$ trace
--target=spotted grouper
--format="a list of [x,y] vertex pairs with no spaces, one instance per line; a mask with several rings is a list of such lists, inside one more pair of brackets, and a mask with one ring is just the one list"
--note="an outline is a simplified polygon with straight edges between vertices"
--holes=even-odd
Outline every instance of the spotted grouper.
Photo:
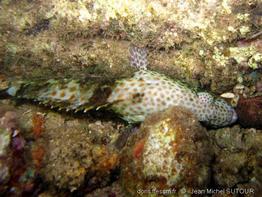
[[86,112],[91,109],[98,109],[102,107],[113,111],[118,114],[121,118],[131,123],[135,123],[142,122],[146,116],[155,112],[162,111],[173,106],[180,106],[186,108],[196,115],[199,121],[203,122],[213,127],[222,127],[234,123],[237,118],[235,110],[228,104],[224,100],[215,98],[210,94],[206,92],[197,92],[191,89],[188,85],[176,80],[170,78],[164,75],[153,71],[147,70],[148,65],[146,49],[132,46],[130,49],[131,58],[131,66],[138,69],[131,78],[124,78],[107,84],[89,81],[83,82],[83,81],[67,79],[59,80],[49,80],[43,83],[33,82],[18,82],[12,83],[7,90],[7,93],[12,96],[27,99],[31,99],[50,106],[53,108]]

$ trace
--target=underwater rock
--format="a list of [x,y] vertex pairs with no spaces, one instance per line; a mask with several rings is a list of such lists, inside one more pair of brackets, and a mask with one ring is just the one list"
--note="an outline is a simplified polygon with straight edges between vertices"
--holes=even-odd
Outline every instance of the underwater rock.
[[[10,150],[9,149],[9,145],[11,141],[11,135],[10,131],[6,130],[7,129],[0,128],[0,185],[5,185],[8,181],[10,177],[10,163],[8,160],[9,155],[8,154]],[[3,191],[2,187],[0,187],[0,193]]]
[[255,86],[256,88],[257,93],[258,92],[262,92],[262,80],[260,81],[258,81]]
[[26,142],[21,133],[19,122],[19,116],[16,110],[15,110],[10,106],[1,104],[0,107],[0,194],[8,196],[20,196],[30,191],[34,187],[34,183],[35,173],[27,173],[34,170],[30,168],[30,164],[29,160],[25,157],[25,144]]
[[[119,131],[120,127],[111,122],[100,122],[102,121],[89,122],[89,120],[79,119],[69,120],[58,113],[48,112],[45,117],[45,130],[40,136],[38,145],[44,147],[44,156],[40,170],[42,176],[45,181],[51,184],[51,187],[68,190],[72,192],[80,188],[85,188],[85,190],[90,191],[103,185],[110,181],[111,171],[118,167],[120,155],[114,144],[119,135]],[[32,112],[30,116],[34,116]],[[36,163],[38,157],[36,155]]]
[[14,111],[10,111],[10,108],[4,106],[0,106],[0,193],[3,192],[4,188],[7,189],[8,187],[9,186],[5,185],[9,180],[11,176],[12,158],[12,145],[11,147],[12,140],[12,136],[13,132],[17,125],[16,115]]
[[42,31],[44,31],[48,29],[50,24],[49,25],[49,21],[48,19],[44,19],[40,21],[36,24],[31,29],[27,29],[25,32],[26,35],[31,35],[35,36],[36,35]]
[[216,130],[210,131],[209,134],[212,140],[215,154],[215,159],[212,164],[213,177],[214,183],[214,187],[223,188],[246,188],[253,189],[255,192],[249,192],[251,196],[260,196],[257,194],[261,194],[262,188],[262,168],[261,164],[262,158],[261,159],[262,147],[262,134],[261,130],[251,129],[242,129],[237,125],[231,128],[224,128]]
[[256,1],[234,0],[221,1],[217,0],[208,1],[204,0],[198,1],[184,0],[168,1],[156,0],[152,2],[142,0],[128,1],[121,4],[109,1],[81,0],[71,1],[59,0],[46,3],[41,1],[13,1],[8,0],[0,2],[1,7],[0,18],[1,31],[0,54],[0,62],[6,72],[10,71],[10,76],[44,77],[48,76],[53,77],[69,75],[83,76],[87,72],[94,78],[102,75],[109,77],[129,74],[128,63],[128,45],[127,40],[141,46],[147,46],[152,50],[152,54],[149,58],[150,67],[155,70],[160,70],[174,77],[182,79],[195,85],[210,88],[218,94],[229,90],[235,84],[240,64],[245,64],[249,67],[255,68],[261,66],[261,52],[255,44],[245,47],[236,46],[235,42],[246,37],[253,36],[249,34],[257,34],[257,30],[261,28],[260,12],[261,4]]
[[262,128],[262,96],[255,96],[257,97],[246,98],[240,97],[238,104],[236,108],[236,111],[238,115],[239,121],[238,119],[239,124],[240,124],[244,127]]
[[3,128],[0,128],[1,129],[0,132],[1,130],[0,135],[0,157],[2,157],[6,155],[8,151],[10,142],[11,142],[11,132]]
[[0,189],[0,193],[4,192],[6,188],[2,186],[4,185],[9,181],[10,177],[10,170],[9,165],[5,162],[1,160],[0,161],[0,185],[1,185]]
[[181,191],[181,189],[201,188],[207,186],[209,182],[209,166],[212,153],[212,149],[206,131],[189,111],[183,108],[174,107],[166,111],[150,115],[141,126],[140,130],[130,137],[122,155],[121,165],[122,169],[121,176],[121,182],[124,190],[132,196],[136,196],[138,192],[142,192],[141,195],[149,196],[154,194],[146,191],[159,191],[170,190],[171,193],[176,193]]
[[121,184],[118,182],[114,182],[112,185],[102,188],[97,189],[90,193],[85,195],[85,197],[99,197],[103,196],[112,197],[126,197],[126,194],[122,191]]

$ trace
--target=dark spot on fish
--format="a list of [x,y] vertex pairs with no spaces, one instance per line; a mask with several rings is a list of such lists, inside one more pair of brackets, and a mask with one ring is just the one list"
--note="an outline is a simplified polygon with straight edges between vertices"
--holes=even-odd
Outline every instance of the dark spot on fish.
[[75,99],[75,95],[71,95],[69,99],[70,100],[74,100]]
[[52,91],[54,92],[51,92],[51,96],[55,96],[56,95],[56,91]]
[[137,93],[133,95],[133,100],[132,101],[133,103],[137,103],[142,102],[142,98],[144,97],[144,93]]
[[63,90],[60,94],[60,97],[64,97],[65,96],[65,92]]

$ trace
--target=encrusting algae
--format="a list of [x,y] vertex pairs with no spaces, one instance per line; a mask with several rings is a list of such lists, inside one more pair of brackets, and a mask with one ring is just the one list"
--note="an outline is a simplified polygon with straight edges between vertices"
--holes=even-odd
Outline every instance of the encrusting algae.
[[131,47],[131,66],[135,67],[139,70],[130,78],[123,79],[108,83],[99,83],[92,81],[81,82],[76,80],[49,80],[46,82],[14,82],[7,90],[8,94],[15,97],[34,100],[47,105],[68,111],[72,110],[77,111],[82,111],[86,112],[91,109],[97,109],[105,107],[117,113],[125,120],[132,123],[142,122],[147,115],[167,109],[173,106],[179,106],[187,108],[197,116],[198,120],[204,122],[210,126],[217,127],[225,126],[236,122],[237,116],[233,108],[221,99],[216,99],[210,94],[206,92],[196,92],[177,80],[171,79],[162,74],[152,71],[147,70],[147,58],[145,49],[135,47]]

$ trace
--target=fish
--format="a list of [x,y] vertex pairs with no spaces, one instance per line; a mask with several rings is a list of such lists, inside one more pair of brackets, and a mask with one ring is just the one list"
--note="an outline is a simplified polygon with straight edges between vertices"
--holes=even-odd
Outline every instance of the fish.
[[136,69],[132,77],[119,79],[109,82],[99,82],[90,80],[84,81],[72,79],[51,79],[40,83],[39,81],[17,81],[10,83],[6,91],[8,95],[17,98],[33,100],[45,105],[62,110],[80,112],[85,113],[93,109],[99,110],[101,108],[115,112],[121,118],[131,124],[143,122],[148,115],[165,110],[174,106],[182,107],[187,109],[195,115],[199,121],[207,125],[215,128],[222,127],[233,124],[237,119],[237,115],[233,107],[221,98],[217,98],[211,94],[205,91],[197,91],[179,80],[171,78],[163,74],[148,69],[147,49],[134,46],[130,46],[130,66]]

